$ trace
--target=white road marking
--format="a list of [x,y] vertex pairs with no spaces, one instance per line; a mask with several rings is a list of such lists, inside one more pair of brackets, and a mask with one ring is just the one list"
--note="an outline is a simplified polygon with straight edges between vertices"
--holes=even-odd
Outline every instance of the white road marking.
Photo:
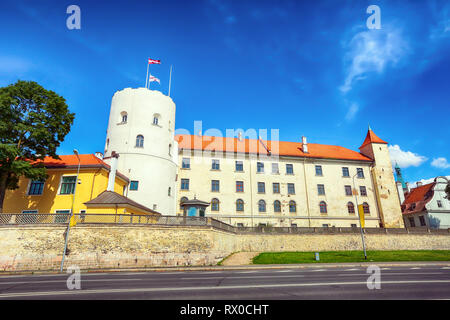
[[391,270],[391,268],[381,268],[381,270]]
[[360,269],[356,268],[353,268],[351,269],[347,269],[343,271],[356,271]]
[[[302,275],[296,275],[276,276],[276,277],[269,275],[265,276],[231,276],[226,278],[227,280],[238,279],[249,279],[266,278],[270,279],[285,278],[290,278],[305,277]],[[189,277],[191,278],[185,277],[187,278],[181,278],[181,280],[200,280],[207,279],[211,280],[216,279],[224,279],[224,277]]]
[[[318,286],[349,285],[358,285],[367,286],[367,281],[356,281],[354,282],[335,282],[313,283],[302,283],[280,284],[251,284],[227,286],[202,286],[180,287],[158,288],[135,288],[113,289],[81,290],[48,291],[38,292],[32,292],[12,293],[0,294],[0,298],[26,297],[27,296],[47,296],[70,295],[101,294],[121,293],[156,292],[187,291],[210,290],[225,290],[234,289],[265,288],[290,287],[311,287]],[[450,280],[411,280],[407,281],[383,281],[383,285],[390,284],[401,284],[424,283],[450,283]]]
[[[383,276],[392,275],[431,275],[442,274],[446,274],[442,272],[430,273],[417,273],[411,272],[403,273],[399,272],[396,272],[392,273],[382,273]],[[358,274],[352,273],[354,274],[338,274],[338,276],[356,276],[360,275],[362,276],[366,276],[371,275],[366,273],[364,274]]]
[[316,270],[310,270],[310,272],[314,272],[325,271],[329,271],[326,269],[318,269]]
[[[34,284],[53,283],[57,283],[59,282],[64,283],[68,280],[64,279],[60,279],[62,280],[51,280],[31,281],[24,281],[4,282],[0,282],[0,285],[6,284],[10,285],[11,284]],[[128,279],[113,279],[110,278],[106,279],[81,279],[81,282],[104,282],[125,281],[138,281],[147,280],[145,279],[132,279],[134,278]]]
[[278,271],[275,272],[279,273],[290,272],[293,272],[293,270],[282,270]]
[[440,268],[443,269],[450,269],[450,267],[442,267],[444,268]]
[[259,271],[244,271],[240,272],[235,272],[238,273],[245,273],[243,274],[250,273],[256,273]]
[[414,270],[421,269],[420,267],[412,267],[414,268],[410,268],[410,270]]

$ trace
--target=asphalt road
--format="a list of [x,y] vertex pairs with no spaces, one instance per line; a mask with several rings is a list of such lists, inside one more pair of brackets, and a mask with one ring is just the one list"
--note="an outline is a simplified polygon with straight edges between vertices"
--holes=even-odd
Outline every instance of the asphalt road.
[[255,269],[212,271],[135,272],[88,273],[80,275],[81,289],[68,290],[67,285],[68,274],[26,275],[0,276],[0,299],[79,299],[96,300],[130,299],[207,300],[226,300],[261,299],[265,300],[286,299],[290,300],[307,299],[450,299],[450,267],[434,266],[416,266],[409,265],[398,267],[381,267],[381,288],[369,290],[367,286],[368,273],[365,267],[334,267],[298,268],[259,270]]

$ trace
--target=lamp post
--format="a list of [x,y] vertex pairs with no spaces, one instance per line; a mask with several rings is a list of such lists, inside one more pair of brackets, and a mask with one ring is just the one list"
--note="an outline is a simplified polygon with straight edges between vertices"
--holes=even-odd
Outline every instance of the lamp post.
[[355,184],[355,180],[354,180],[358,173],[358,171],[353,177],[353,183],[354,191],[355,195],[356,209],[358,213],[360,230],[362,241],[363,248],[365,260],[367,260],[367,257],[365,245],[364,236],[361,223],[361,217],[359,211],[357,196],[357,190]]
[[71,219],[73,215],[75,198],[78,181],[80,166],[81,161],[77,150],[75,148],[73,151],[76,156],[77,156],[78,160],[78,165],[77,172],[74,189],[72,202],[71,211],[66,231],[65,242],[63,254],[60,268],[60,272],[63,272],[64,262],[67,249],[69,234],[70,229]]

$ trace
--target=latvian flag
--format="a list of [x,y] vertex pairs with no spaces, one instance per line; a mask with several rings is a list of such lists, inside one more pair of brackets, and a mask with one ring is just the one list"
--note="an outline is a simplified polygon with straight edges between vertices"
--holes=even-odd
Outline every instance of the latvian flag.
[[149,57],[148,62],[150,64],[161,64],[161,61],[160,60],[150,59]]
[[157,78],[151,75],[149,77],[149,82],[155,82],[155,81],[159,83],[160,85],[160,79]]

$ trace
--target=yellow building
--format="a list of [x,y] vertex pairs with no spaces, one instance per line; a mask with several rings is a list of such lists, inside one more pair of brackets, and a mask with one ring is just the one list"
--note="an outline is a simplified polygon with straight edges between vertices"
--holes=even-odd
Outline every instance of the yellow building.
[[[43,182],[35,181],[22,177],[19,182],[19,188],[14,190],[8,190],[6,194],[3,213],[52,213],[66,215],[71,212],[73,203],[73,214],[93,213],[112,214],[160,215],[157,212],[135,202],[127,197],[129,179],[121,173],[114,171],[111,175],[111,167],[101,159],[92,154],[83,154],[78,156],[74,155],[62,155],[59,160],[48,157],[43,160],[47,171],[48,178]],[[75,187],[78,165],[80,165],[77,186]],[[109,179],[115,181],[108,186]]]

